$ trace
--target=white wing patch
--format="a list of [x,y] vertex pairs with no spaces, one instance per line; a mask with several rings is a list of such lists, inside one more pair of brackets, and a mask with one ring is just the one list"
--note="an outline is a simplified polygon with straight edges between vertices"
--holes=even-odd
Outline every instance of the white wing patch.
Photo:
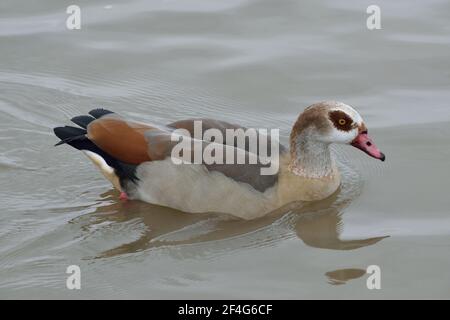
[[122,191],[122,190],[119,179],[115,173],[114,168],[113,168],[107,164],[105,160],[101,156],[96,153],[90,151],[84,150],[83,151],[86,155],[100,170],[105,177],[106,178],[112,183],[114,187],[120,191]]

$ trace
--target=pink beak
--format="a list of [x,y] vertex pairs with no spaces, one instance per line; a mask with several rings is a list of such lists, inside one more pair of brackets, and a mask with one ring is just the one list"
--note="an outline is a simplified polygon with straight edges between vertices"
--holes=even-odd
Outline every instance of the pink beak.
[[367,131],[362,131],[364,132],[359,133],[357,137],[352,141],[351,145],[363,151],[369,155],[373,157],[382,161],[385,161],[385,156],[377,147],[373,142],[371,138],[368,136]]

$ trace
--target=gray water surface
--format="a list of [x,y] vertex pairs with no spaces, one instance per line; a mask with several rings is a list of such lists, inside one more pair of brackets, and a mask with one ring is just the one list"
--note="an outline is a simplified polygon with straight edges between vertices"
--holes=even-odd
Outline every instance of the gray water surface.
[[[77,0],[82,12],[82,30],[66,29],[66,8],[73,2],[50,0],[1,0],[0,11],[0,298],[196,298],[450,298],[450,172],[449,167],[450,145],[450,2],[443,0],[419,1],[376,1],[381,8],[382,29],[370,31],[366,26],[366,8],[374,1],[218,0],[85,1]],[[338,195],[304,209],[248,222],[222,219],[214,216],[191,215],[139,202],[121,203],[112,187],[82,154],[66,146],[56,148],[52,129],[95,107],[104,107],[137,120],[165,123],[189,117],[210,117],[259,128],[280,128],[284,143],[297,116],[308,104],[328,99],[342,101],[355,107],[363,115],[373,138],[388,157],[383,164],[350,147],[335,148],[344,180]],[[66,290],[66,267],[73,264],[82,267],[82,290]],[[365,269],[370,265],[379,265],[382,277],[382,290],[367,290]]]

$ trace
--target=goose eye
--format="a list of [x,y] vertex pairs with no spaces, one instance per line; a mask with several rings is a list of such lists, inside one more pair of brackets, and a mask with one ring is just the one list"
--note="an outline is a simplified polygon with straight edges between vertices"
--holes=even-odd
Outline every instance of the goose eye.
[[339,110],[334,110],[329,113],[329,117],[334,127],[335,128],[342,131],[349,131],[353,129],[353,119],[344,112]]

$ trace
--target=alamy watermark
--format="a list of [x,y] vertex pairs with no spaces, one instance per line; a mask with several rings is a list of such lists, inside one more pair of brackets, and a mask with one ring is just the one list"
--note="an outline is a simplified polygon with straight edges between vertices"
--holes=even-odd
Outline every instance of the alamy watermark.
[[367,267],[366,272],[366,273],[371,275],[366,279],[366,285],[369,290],[375,290],[373,289],[380,290],[381,288],[381,268],[377,265],[371,265]]
[[367,7],[366,12],[369,16],[366,21],[366,25],[369,30],[377,30],[381,29],[381,10],[379,6],[375,5],[371,5]]
[[66,12],[69,15],[66,20],[66,25],[67,29],[72,30],[80,30],[81,28],[81,8],[77,5],[71,5],[67,7]]
[[70,290],[80,290],[81,288],[81,270],[79,266],[77,265],[71,265],[67,267],[66,272],[66,273],[70,275],[67,277],[66,284],[66,288]]
[[172,132],[170,141],[178,143],[172,148],[171,157],[173,163],[177,165],[184,164],[204,164],[208,165],[219,164],[261,164],[260,175],[273,175],[277,173],[279,168],[279,129],[271,129],[269,135],[267,129],[256,129],[252,128],[246,129],[241,128],[220,130],[215,128],[211,128],[203,131],[203,122],[197,119],[194,123],[193,137],[190,131],[183,129],[177,129]]
[[[77,5],[73,4],[67,7],[66,12],[69,15],[66,20],[66,25],[67,29],[72,30],[81,30],[81,8]],[[374,4],[367,7],[366,12],[370,16],[368,16],[366,21],[366,25],[369,30],[377,30],[381,29],[381,10],[379,6]],[[110,9],[112,8],[111,4],[104,7],[106,9]]]

